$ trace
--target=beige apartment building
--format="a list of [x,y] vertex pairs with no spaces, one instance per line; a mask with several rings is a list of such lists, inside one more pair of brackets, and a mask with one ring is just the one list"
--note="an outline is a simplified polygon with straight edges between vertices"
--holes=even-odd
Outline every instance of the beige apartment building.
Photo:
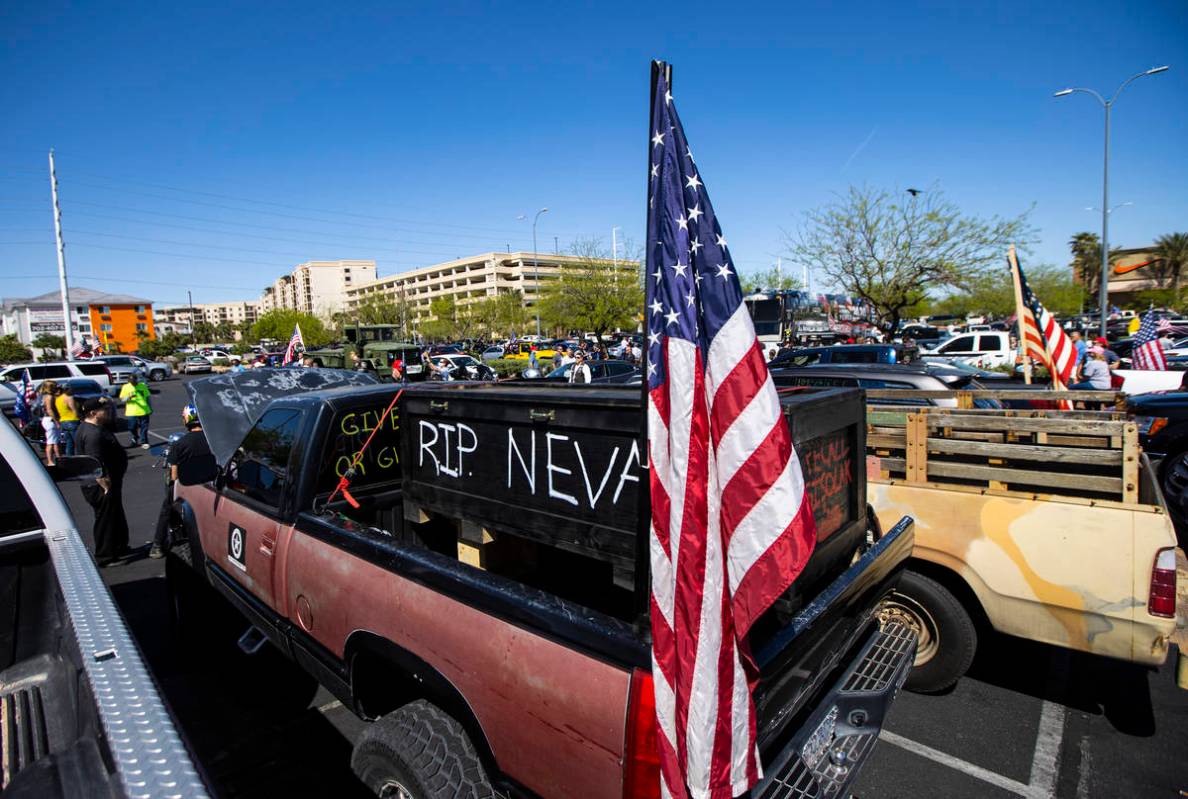
[[322,317],[327,317],[346,308],[348,292],[358,285],[374,281],[376,276],[376,263],[372,260],[339,260],[335,261],[310,261],[297,265],[291,274],[282,276],[264,290],[259,303],[259,312],[264,313],[276,309],[292,309]]
[[[222,323],[237,325],[244,323],[254,323],[259,318],[260,306],[257,301],[237,301],[233,302],[194,304],[192,321],[218,325]],[[179,332],[189,332],[191,328],[191,310],[189,306],[175,306],[158,310],[156,315],[160,322],[159,327],[168,325],[167,329]]]
[[[489,252],[388,276],[353,286],[346,291],[346,308],[348,312],[374,296],[391,299],[402,296],[414,305],[418,315],[425,316],[433,299],[451,296],[461,305],[509,291],[521,291],[526,306],[531,306],[538,299],[541,288],[557,278],[563,267],[583,265],[587,260],[574,256],[526,252]],[[620,261],[617,266],[624,280],[639,281],[637,261]],[[613,268],[613,264],[607,261],[606,268]]]

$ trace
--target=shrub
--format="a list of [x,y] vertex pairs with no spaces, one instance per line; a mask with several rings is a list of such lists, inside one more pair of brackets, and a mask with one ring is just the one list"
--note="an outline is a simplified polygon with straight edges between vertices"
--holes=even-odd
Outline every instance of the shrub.
[[[529,361],[520,359],[498,359],[487,363],[496,373],[497,377],[502,378],[512,376],[519,376],[521,372],[529,367]],[[546,364],[538,363],[538,365],[544,372]],[[551,361],[546,366],[551,370]]]

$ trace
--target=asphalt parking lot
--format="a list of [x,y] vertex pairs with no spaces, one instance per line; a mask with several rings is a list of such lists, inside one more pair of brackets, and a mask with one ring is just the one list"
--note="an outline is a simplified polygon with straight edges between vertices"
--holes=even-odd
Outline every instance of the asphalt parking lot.
[[[936,697],[903,693],[893,708],[882,742],[863,772],[853,794],[860,799],[900,799],[908,797],[1188,797],[1188,693],[1174,686],[1175,653],[1157,672],[992,634],[982,637],[973,671],[950,692]],[[363,723],[285,660],[267,651],[249,659],[233,649],[234,635],[220,645],[192,645],[170,630],[163,561],[144,558],[163,494],[163,478],[150,453],[133,450],[124,500],[132,528],[131,545],[143,550],[138,559],[104,573],[190,743],[221,797],[285,796],[370,796],[353,778],[349,764],[351,746]],[[183,377],[157,384],[151,430],[156,441],[181,428],[179,411],[186,401]],[[74,484],[63,490],[86,536],[93,518]]]

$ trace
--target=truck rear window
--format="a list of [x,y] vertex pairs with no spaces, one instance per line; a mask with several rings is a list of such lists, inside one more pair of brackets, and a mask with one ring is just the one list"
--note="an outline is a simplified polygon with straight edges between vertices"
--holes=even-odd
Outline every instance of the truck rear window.
[[327,495],[332,491],[351,464],[353,459],[374,431],[375,435],[356,468],[356,473],[351,485],[352,495],[375,486],[397,483],[401,477],[399,457],[399,414],[396,408],[386,412],[391,397],[384,396],[375,400],[375,404],[339,410],[333,420],[318,472],[318,480],[315,491],[316,495]]

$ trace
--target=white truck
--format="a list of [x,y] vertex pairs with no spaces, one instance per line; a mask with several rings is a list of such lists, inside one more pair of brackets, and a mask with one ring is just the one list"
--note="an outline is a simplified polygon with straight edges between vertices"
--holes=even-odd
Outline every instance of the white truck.
[[1009,333],[1001,331],[978,331],[959,335],[945,341],[932,349],[927,349],[925,344],[920,345],[921,354],[926,361],[933,360],[956,361],[980,368],[987,369],[1015,364],[1016,350],[1011,346]]

